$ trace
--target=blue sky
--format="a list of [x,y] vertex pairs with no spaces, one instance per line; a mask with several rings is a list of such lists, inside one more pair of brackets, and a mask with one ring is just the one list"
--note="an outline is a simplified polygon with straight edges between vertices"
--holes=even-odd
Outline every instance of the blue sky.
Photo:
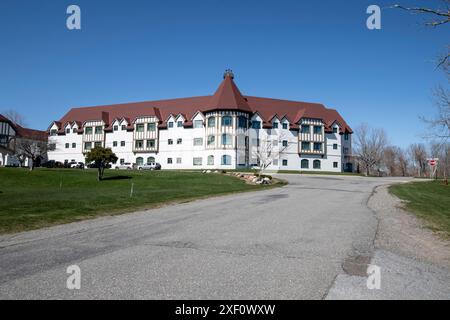
[[[149,0],[110,1],[102,0],[42,0],[38,1],[2,0],[0,4],[0,110],[14,109],[25,115],[28,126],[45,130],[51,121],[59,119],[72,107],[151,100],[212,94],[219,84],[225,68],[232,68],[236,75],[236,83],[244,94],[322,103],[339,111],[353,128],[363,122],[386,129],[391,143],[403,146],[420,140],[426,129],[417,116],[434,113],[431,90],[435,85],[448,83],[442,72],[435,70],[435,59],[448,43],[450,34],[448,26],[432,29],[420,25],[423,17],[388,8],[392,3],[432,5],[435,1],[396,0],[388,1],[360,1],[209,0],[200,1],[174,0],[157,1]],[[69,31],[66,27],[66,8],[71,4],[80,5],[82,13],[82,31]],[[366,9],[371,3],[383,7],[381,30],[370,31],[366,27]]]

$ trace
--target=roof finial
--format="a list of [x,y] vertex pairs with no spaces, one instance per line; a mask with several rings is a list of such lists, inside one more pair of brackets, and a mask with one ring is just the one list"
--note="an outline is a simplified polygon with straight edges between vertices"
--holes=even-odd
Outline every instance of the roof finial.
[[230,69],[226,69],[224,75],[224,80],[227,77],[231,77],[229,78],[234,79],[234,74],[232,70]]

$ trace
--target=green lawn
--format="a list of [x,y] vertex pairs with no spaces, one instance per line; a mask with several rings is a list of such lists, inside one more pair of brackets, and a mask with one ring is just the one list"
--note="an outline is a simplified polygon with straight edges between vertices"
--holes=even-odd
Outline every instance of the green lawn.
[[401,199],[407,201],[407,209],[426,221],[430,223],[430,228],[431,228],[437,231],[442,231],[449,235],[450,235],[450,186],[446,186],[440,181],[432,181],[428,182],[414,182],[406,184],[393,185],[389,189],[390,192]]
[[[96,217],[102,215],[118,214],[135,210],[149,208],[168,202],[181,202],[203,197],[236,192],[259,190],[268,186],[254,186],[246,184],[236,178],[219,174],[204,174],[197,172],[175,172],[167,171],[145,172],[134,172],[109,170],[105,172],[105,180],[100,182],[96,180],[96,170],[38,169],[32,172],[24,169],[0,168],[0,233],[10,233],[38,228],[51,225],[71,222]],[[130,194],[132,184],[134,190],[132,198]]]

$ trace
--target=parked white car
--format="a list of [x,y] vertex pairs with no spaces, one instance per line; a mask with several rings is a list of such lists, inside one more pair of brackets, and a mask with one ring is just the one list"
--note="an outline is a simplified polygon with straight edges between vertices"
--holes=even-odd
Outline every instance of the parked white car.
[[116,165],[115,168],[117,170],[133,170],[133,164],[131,163],[126,162],[126,163]]
[[138,170],[161,170],[161,165],[158,163],[149,163],[138,166]]
[[80,169],[84,169],[85,168],[85,164],[81,162],[73,162],[69,163],[70,168]]

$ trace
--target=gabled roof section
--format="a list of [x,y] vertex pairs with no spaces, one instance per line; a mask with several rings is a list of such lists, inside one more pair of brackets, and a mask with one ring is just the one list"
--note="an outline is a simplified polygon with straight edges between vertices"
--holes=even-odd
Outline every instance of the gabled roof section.
[[225,72],[224,79],[213,96],[211,98],[209,102],[205,107],[205,110],[209,111],[216,110],[238,110],[247,112],[252,113],[252,110],[249,105],[246,98],[242,95],[240,91],[234,82],[234,75],[230,72]]
[[5,122],[6,122],[13,128],[16,133],[17,136],[26,139],[43,141],[47,141],[47,132],[45,131],[36,130],[23,127],[4,116],[0,114],[0,121]]

